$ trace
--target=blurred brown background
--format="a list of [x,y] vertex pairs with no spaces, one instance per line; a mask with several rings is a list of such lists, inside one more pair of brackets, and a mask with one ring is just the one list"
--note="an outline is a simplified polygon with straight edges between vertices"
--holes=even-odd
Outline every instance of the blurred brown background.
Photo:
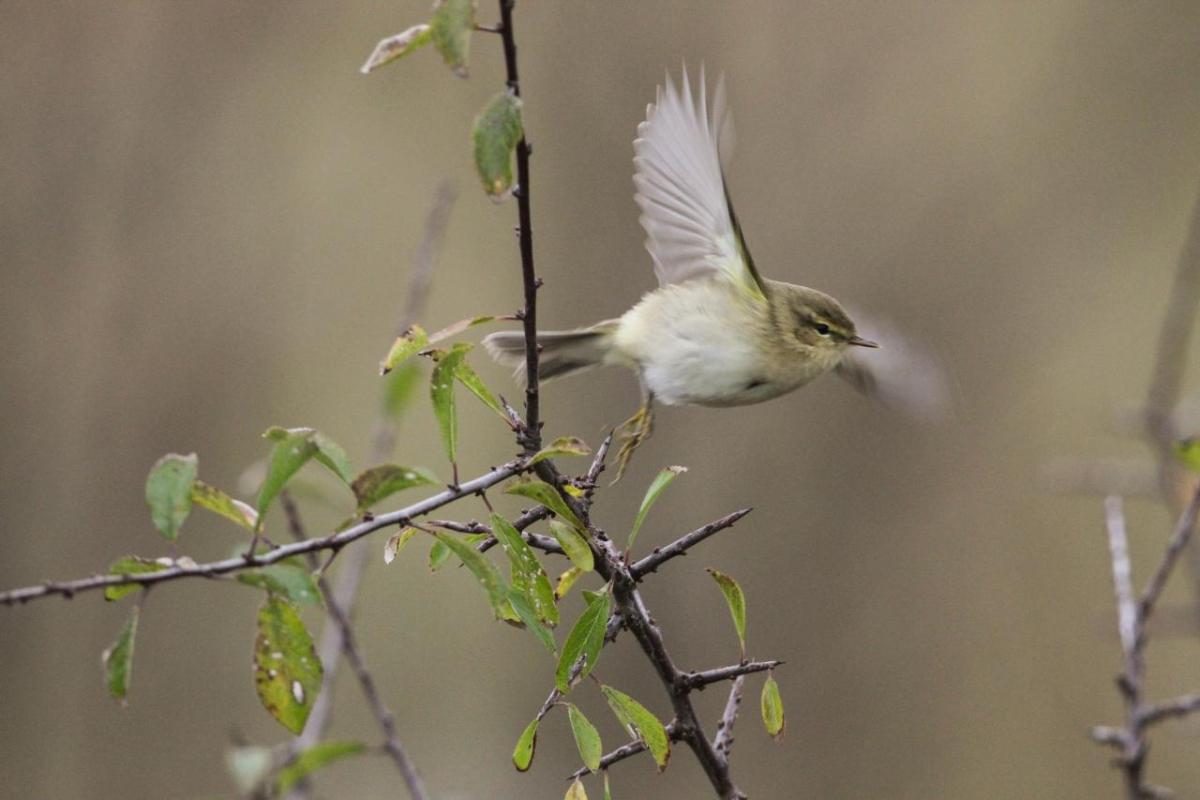
[[[658,466],[691,466],[655,509],[639,543],[646,548],[744,504],[755,514],[649,584],[645,594],[681,664],[695,668],[734,660],[737,646],[721,597],[701,567],[720,566],[748,590],[751,654],[788,660],[779,675],[790,720],[783,743],[772,744],[747,706],[733,760],[740,785],[755,798],[1118,798],[1119,781],[1085,731],[1122,713],[1112,679],[1119,665],[1100,500],[1049,495],[1038,469],[1056,456],[1141,456],[1143,445],[1114,433],[1114,414],[1143,396],[1160,317],[1200,176],[1200,5],[1193,2],[565,3],[530,0],[517,8],[528,130],[534,145],[535,242],[546,326],[571,326],[620,313],[654,282],[631,198],[631,136],[665,69],[702,61],[727,73],[740,138],[730,181],[757,260],[768,276],[810,284],[889,317],[932,346],[952,374],[957,413],[943,426],[922,427],[868,403],[833,378],[761,407],[667,410],[624,483],[600,497],[599,524],[621,533]],[[141,500],[144,473],[163,451],[200,452],[202,476],[226,488],[267,449],[257,435],[270,424],[319,426],[347,446],[362,465],[378,400],[377,361],[387,347],[431,191],[447,175],[462,187],[424,321],[432,328],[475,313],[508,312],[520,302],[513,206],[486,201],[472,173],[467,133],[475,113],[502,85],[499,40],[476,36],[470,80],[454,79],[430,49],[366,78],[356,70],[378,38],[426,18],[426,2],[8,2],[0,4],[2,200],[0,582],[4,587],[98,572],[117,554],[163,552]],[[143,615],[129,709],[106,698],[96,661],[125,614],[96,595],[0,610],[0,794],[14,798],[231,797],[222,757],[232,734],[267,743],[284,737],[255,701],[250,662],[257,594],[242,586],[195,581],[156,589]],[[361,636],[405,743],[438,798],[559,797],[577,760],[563,716],[545,723],[532,773],[521,777],[508,765],[513,742],[552,684],[553,665],[532,638],[493,622],[465,573],[428,574],[419,548],[386,570],[375,552],[360,604]],[[612,371],[553,385],[544,394],[549,436],[576,433],[594,443],[637,402],[632,378]],[[1200,721],[1164,725],[1153,737],[1150,779],[1200,797]],[[692,756],[681,748],[662,778],[642,759],[613,769],[617,798],[708,797]],[[1148,654],[1152,697],[1200,687],[1195,637],[1155,639]],[[401,797],[391,765],[375,758],[332,767],[317,783],[324,797]],[[463,397],[464,476],[512,453],[511,438],[475,400]],[[666,716],[668,706],[641,655],[624,636],[598,671]],[[423,389],[403,427],[398,460],[445,470]],[[1136,570],[1147,576],[1170,522],[1155,503],[1130,506]],[[222,557],[239,540],[231,526],[193,514],[181,543],[194,558]],[[334,735],[376,738],[355,686],[343,680]],[[592,692],[581,700],[612,746],[621,736]],[[511,393],[505,371],[476,360],[487,379]],[[1189,585],[1178,579],[1167,602],[1187,604]],[[313,527],[331,524],[338,511],[314,509]],[[725,692],[701,696],[712,721]]]

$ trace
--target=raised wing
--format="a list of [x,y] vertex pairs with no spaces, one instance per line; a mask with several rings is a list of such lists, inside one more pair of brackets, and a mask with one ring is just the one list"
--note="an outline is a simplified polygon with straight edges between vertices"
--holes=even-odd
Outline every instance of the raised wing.
[[656,102],[648,106],[646,120],[639,125],[635,143],[635,199],[642,211],[641,222],[647,234],[646,247],[652,257],[660,286],[715,275],[722,276],[750,297],[765,302],[767,288],[755,268],[730,203],[721,163],[722,143],[728,151],[732,138],[732,122],[726,106],[723,78],[718,82],[709,114],[704,72],[701,68],[698,106],[693,96],[685,68],[682,78],[682,90],[676,88],[669,74],[657,94]]

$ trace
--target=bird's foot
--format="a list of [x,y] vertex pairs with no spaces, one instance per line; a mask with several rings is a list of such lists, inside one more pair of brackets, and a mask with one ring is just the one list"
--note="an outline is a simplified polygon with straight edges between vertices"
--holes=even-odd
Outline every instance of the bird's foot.
[[617,427],[616,433],[621,443],[617,459],[616,474],[610,485],[617,483],[622,477],[635,450],[652,435],[653,427],[653,409],[651,403],[647,402],[630,418]]

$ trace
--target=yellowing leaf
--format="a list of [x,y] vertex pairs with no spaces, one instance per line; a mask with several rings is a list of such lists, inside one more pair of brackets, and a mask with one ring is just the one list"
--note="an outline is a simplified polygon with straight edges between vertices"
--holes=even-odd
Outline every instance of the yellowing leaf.
[[475,120],[472,136],[476,169],[485,192],[496,201],[507,195],[513,183],[512,157],[516,147],[523,135],[522,108],[521,99],[506,90],[495,96]]
[[762,690],[761,699],[761,712],[766,730],[774,739],[779,739],[785,729],[785,714],[777,682],[769,673]]
[[587,795],[583,784],[581,780],[577,778],[569,787],[563,800],[587,800]]
[[573,527],[556,519],[551,519],[548,524],[554,537],[572,563],[582,571],[592,571],[594,567],[594,555],[586,539]]
[[384,555],[385,564],[390,564],[412,537],[418,533],[418,529],[411,527],[407,527],[392,535],[385,544]]
[[532,465],[549,458],[556,458],[564,456],[585,456],[590,454],[591,450],[583,440],[574,436],[566,436],[557,438],[537,452],[529,462]]
[[[170,566],[169,559],[166,563],[131,555],[120,558],[109,567],[107,575],[134,575],[160,571]],[[135,583],[109,586],[104,589],[105,600],[115,601],[137,591],[142,587]]]
[[562,573],[557,580],[555,588],[555,599],[560,600],[565,596],[576,581],[584,572],[582,569],[576,566],[573,566]]
[[263,707],[293,734],[301,733],[321,686],[323,670],[310,636],[294,606],[284,598],[271,594],[258,613],[258,634],[256,639],[254,656],[256,689]]
[[582,523],[555,489],[546,483],[524,476],[509,485],[505,490],[506,493],[525,497],[534,501],[550,510],[560,518],[574,526],[582,532],[586,531]]
[[388,353],[380,364],[381,374],[386,375],[410,357],[424,349],[428,343],[428,335],[421,326],[414,324],[394,341]]
[[101,654],[102,664],[104,668],[106,684],[109,694],[124,707],[131,679],[134,646],[140,610],[139,606],[135,603],[129,616],[113,644]]
[[517,770],[523,772],[529,770],[535,751],[536,745],[537,731],[540,720],[535,718],[524,730],[520,736],[512,756],[513,764]]
[[746,607],[744,593],[737,581],[722,572],[710,568],[706,571],[714,578],[724,595],[730,610],[739,639],[742,657],[744,658],[745,654],[746,620]]
[[360,70],[364,75],[378,68],[401,58],[431,41],[431,30],[429,25],[421,24],[412,27],[398,34],[380,40]]
[[631,697],[605,684],[601,690],[618,720],[643,742],[651,753],[660,772],[665,768],[670,755],[670,741],[665,728],[655,715]]
[[196,479],[191,485],[191,500],[193,504],[224,517],[238,525],[250,531],[254,530],[257,524],[258,515],[254,508],[247,504],[230,496],[223,491]]
[[1180,461],[1190,470],[1200,472],[1200,437],[1192,437],[1179,442],[1175,446],[1175,452]]
[[147,478],[145,489],[146,502],[150,509],[153,524],[167,540],[174,541],[178,536],[180,528],[191,510],[191,495],[192,485],[196,477],[198,460],[196,454],[182,455],[172,453],[164,456],[153,466]]
[[568,710],[569,720],[579,753],[584,764],[590,770],[594,772],[599,770],[600,762],[603,752],[600,734],[575,704],[568,704]]

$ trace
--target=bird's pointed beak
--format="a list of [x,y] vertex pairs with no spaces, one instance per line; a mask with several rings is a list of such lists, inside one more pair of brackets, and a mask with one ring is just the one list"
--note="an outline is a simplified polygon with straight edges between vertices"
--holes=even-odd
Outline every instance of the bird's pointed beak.
[[848,339],[848,344],[864,347],[873,348],[878,348],[879,344],[873,341],[867,340],[856,335]]

